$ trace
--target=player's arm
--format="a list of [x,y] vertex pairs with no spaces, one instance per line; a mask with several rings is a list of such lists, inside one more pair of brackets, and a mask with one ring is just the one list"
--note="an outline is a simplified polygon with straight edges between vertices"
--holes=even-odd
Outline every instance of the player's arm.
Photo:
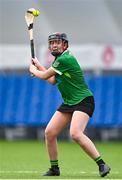
[[56,81],[55,76],[53,76],[47,79],[47,80],[50,84],[55,85],[56,83]]
[[30,72],[37,77],[48,81],[49,83],[54,84],[56,83],[55,77],[56,73],[51,66],[50,68],[46,70],[46,69],[41,70],[37,69],[37,67],[33,64],[31,64],[30,67]]
[[[32,64],[34,64],[38,70],[42,71],[46,71],[46,68],[40,64],[39,60],[36,58],[33,59],[32,57]],[[49,83],[54,85],[55,83],[56,85],[55,75],[52,76],[47,79],[46,79]],[[40,78],[41,78],[41,77],[40,76]],[[43,79],[43,78],[42,77],[42,79]]]

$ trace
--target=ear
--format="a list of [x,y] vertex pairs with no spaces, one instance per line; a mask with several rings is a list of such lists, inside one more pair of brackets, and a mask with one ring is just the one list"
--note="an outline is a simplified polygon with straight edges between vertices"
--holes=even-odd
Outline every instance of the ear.
[[68,42],[64,41],[63,44],[63,48],[65,51],[68,47]]

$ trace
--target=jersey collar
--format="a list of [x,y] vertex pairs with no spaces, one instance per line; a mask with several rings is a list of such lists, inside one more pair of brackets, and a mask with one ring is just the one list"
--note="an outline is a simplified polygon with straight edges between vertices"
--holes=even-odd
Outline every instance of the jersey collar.
[[66,50],[60,55],[62,55],[70,50]]

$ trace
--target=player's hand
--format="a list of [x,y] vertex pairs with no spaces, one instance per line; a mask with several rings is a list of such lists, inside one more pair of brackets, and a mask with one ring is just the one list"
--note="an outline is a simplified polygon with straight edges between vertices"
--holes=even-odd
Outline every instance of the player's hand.
[[31,64],[30,65],[29,70],[31,73],[32,74],[36,76],[37,68],[33,63]]
[[31,59],[32,64],[36,66],[38,69],[40,65],[40,62],[39,61],[36,57]]
[[43,71],[45,71],[47,69],[42,65],[41,64],[37,58],[32,58],[31,60],[32,64],[36,66],[38,70]]

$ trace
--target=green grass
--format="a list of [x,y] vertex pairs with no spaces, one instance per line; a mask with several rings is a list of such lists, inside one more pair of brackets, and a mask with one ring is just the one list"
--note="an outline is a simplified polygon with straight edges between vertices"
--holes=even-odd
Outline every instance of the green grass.
[[[4,141],[0,141],[0,179],[45,179],[42,175],[49,167],[50,165],[48,159],[47,151],[46,150],[45,145],[43,142],[35,141],[17,141],[10,142]],[[98,172],[98,168],[95,162],[91,159],[82,151],[78,145],[74,143],[60,142],[59,143],[59,162],[61,169],[61,176],[59,177],[53,177],[53,179],[100,179]],[[122,143],[112,143],[108,142],[106,143],[96,143],[96,145],[103,157],[111,167],[112,169],[110,175],[107,176],[107,178],[112,179],[122,179]],[[45,177],[46,180],[47,179],[52,179],[52,177]]]

